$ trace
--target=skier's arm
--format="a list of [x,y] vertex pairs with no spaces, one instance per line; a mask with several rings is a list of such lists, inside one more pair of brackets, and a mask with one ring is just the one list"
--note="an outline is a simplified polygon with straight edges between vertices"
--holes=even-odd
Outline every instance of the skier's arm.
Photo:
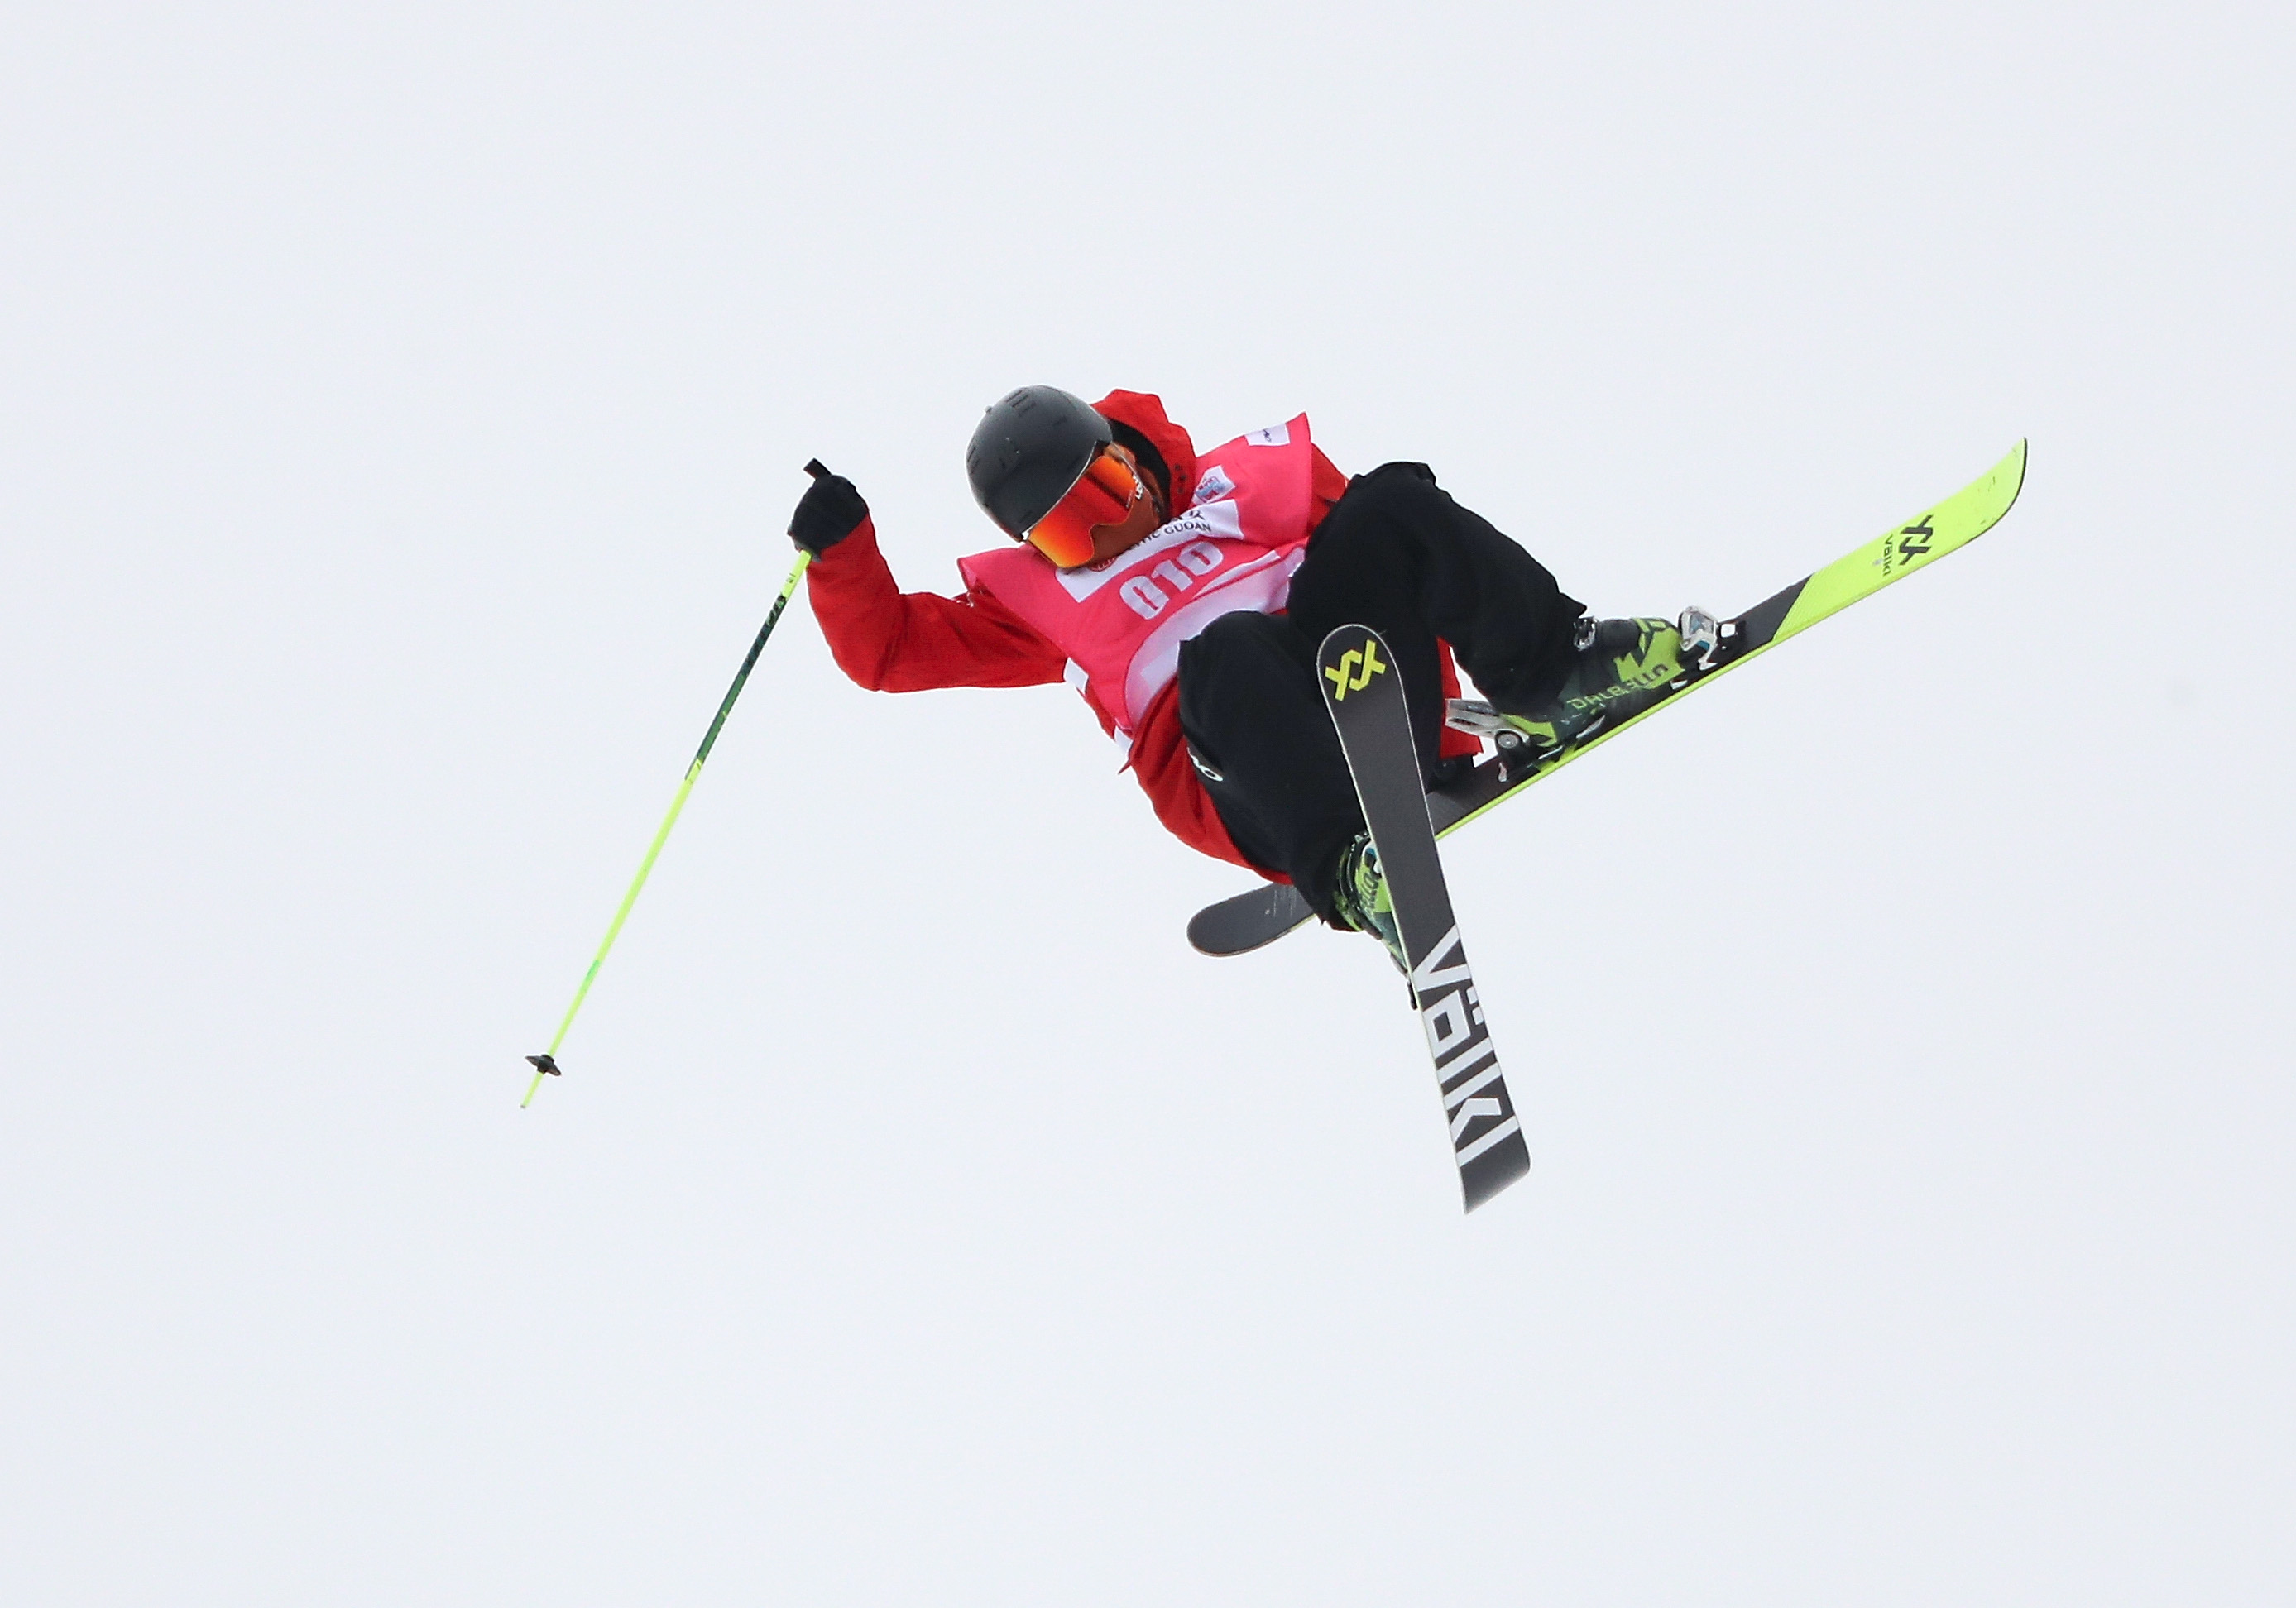
[[948,687],[1017,687],[1062,681],[1066,656],[987,592],[972,592],[958,598],[900,592],[877,545],[873,521],[865,518],[850,534],[824,549],[808,571],[808,595],[837,664],[858,684],[873,690],[905,691]]

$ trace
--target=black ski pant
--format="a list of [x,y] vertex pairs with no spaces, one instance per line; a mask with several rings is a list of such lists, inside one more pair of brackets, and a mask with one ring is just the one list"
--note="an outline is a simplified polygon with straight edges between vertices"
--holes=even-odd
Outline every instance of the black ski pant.
[[1426,465],[1397,462],[1357,478],[1317,528],[1291,588],[1288,616],[1229,613],[1182,646],[1178,667],[1180,722],[1204,783],[1237,849],[1254,864],[1286,874],[1318,915],[1331,920],[1332,888],[1341,854],[1365,823],[1316,678],[1316,654],[1324,635],[1344,624],[1369,624],[1386,640],[1407,694],[1423,774],[1436,765],[1442,720],[1439,638],[1495,705],[1518,712],[1532,710],[1560,690],[1581,604],[1562,592],[1552,575],[1518,544],[1442,491]]

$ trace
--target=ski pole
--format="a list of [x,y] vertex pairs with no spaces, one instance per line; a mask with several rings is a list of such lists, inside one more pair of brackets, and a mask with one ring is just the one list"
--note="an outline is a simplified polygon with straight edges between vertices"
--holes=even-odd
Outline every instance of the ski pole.
[[[521,1106],[529,1106],[545,1075],[562,1075],[554,1058],[600,968],[614,943],[694,785],[700,772],[779,618],[812,560],[813,554],[802,549],[721,703],[593,959],[546,1051],[525,1057],[536,1069]],[[806,471],[816,480],[831,473],[816,458],[807,464]]]

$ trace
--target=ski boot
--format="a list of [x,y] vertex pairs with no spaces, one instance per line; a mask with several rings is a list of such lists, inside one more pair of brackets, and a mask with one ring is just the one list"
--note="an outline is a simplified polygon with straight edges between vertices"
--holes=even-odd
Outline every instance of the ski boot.
[[1521,713],[1503,712],[1478,700],[1451,699],[1446,720],[1451,726],[1492,740],[1511,773],[1591,740],[1608,730],[1643,713],[1713,666],[1725,646],[1726,625],[1702,608],[1685,608],[1677,623],[1656,618],[1579,619],[1574,637],[1572,657],[1561,689],[1542,707]]
[[1367,832],[1358,834],[1341,857],[1334,892],[1333,910],[1341,923],[1351,929],[1374,935],[1386,947],[1398,971],[1407,975],[1409,969],[1388,887],[1379,864],[1377,851]]
[[1492,742],[1511,774],[1531,767],[1632,717],[1736,656],[1736,625],[1694,606],[1685,609],[1675,624],[1652,618],[1578,621],[1573,646],[1575,657],[1563,686],[1546,707],[1524,714],[1507,714],[1481,699],[1448,699],[1445,722],[1451,728]]

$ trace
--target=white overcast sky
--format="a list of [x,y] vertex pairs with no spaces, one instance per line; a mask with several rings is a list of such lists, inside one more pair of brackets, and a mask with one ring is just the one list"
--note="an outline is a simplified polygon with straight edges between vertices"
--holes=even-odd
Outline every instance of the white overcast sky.
[[[2296,1071],[2289,1045],[2292,570],[2292,25],[2282,5],[11,5],[0,80],[0,1598],[20,1604],[2281,1604],[2296,1592]],[[785,617],[540,1099],[515,1103],[791,555],[781,532],[813,454],[859,482],[906,585],[953,591],[955,557],[995,540],[964,491],[961,448],[984,404],[1021,382],[1157,390],[1205,445],[1303,410],[1343,468],[1421,458],[1603,613],[1741,608],[2033,444],[2025,499],[1985,541],[1751,666],[1451,844],[1452,880],[1535,1158],[1527,1181],[1464,1220],[1417,1027],[1376,948],[1320,931],[1224,964],[1186,949],[1184,920],[1238,879],[1168,840],[1070,691],[865,695],[836,673],[803,607]]]

